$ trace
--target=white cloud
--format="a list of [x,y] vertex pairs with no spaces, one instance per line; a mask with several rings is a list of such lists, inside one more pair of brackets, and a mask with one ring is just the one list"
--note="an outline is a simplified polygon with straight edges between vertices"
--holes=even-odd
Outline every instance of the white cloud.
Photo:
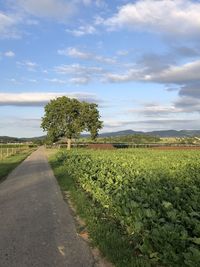
[[117,120],[112,120],[108,119],[110,120],[105,120],[104,123],[104,127],[107,128],[116,128],[124,126],[129,126],[133,124],[135,122],[133,121],[125,121],[121,120],[123,121]]
[[113,64],[117,63],[115,58],[111,58],[102,56],[95,55],[97,56],[94,56],[94,60],[98,61],[99,62],[109,64]]
[[172,130],[170,129],[179,130],[187,129],[185,130],[192,129],[199,129],[200,125],[200,120],[194,119],[154,119],[150,120],[132,120],[128,121],[122,120],[104,120],[104,127],[102,131],[102,132],[106,132],[117,131],[129,129],[133,129],[136,131],[148,131],[167,130]]
[[175,107],[176,107],[182,110],[187,113],[193,113],[198,112],[199,114],[200,110],[200,99],[198,98],[196,98],[188,96],[182,96],[180,97],[179,97],[175,103]]
[[20,21],[21,23],[21,18],[17,16],[16,15],[3,13],[4,12],[0,11],[0,39],[3,38],[18,38],[20,36],[18,31],[16,30],[16,26]]
[[15,25],[15,21],[14,18],[8,15],[1,12],[0,15],[0,31],[2,34],[5,30],[7,28],[13,25],[14,23]]
[[71,30],[67,29],[66,32],[68,32],[77,37],[80,37],[86,35],[91,35],[96,33],[96,30],[94,26],[90,25],[84,25],[86,26],[81,26],[77,29]]
[[56,99],[57,97],[66,96],[70,98],[76,98],[80,100],[81,101],[95,102],[97,103],[102,101],[100,100],[99,100],[95,94],[84,92],[62,93],[64,92],[38,92],[36,93],[0,93],[0,106],[43,106],[53,99]]
[[119,50],[118,52],[117,50],[117,55],[120,56],[126,56],[130,53],[126,50]]
[[26,82],[33,83],[37,83],[38,81],[38,80],[30,78],[26,78],[22,77],[18,79],[18,80],[14,78],[7,79],[8,81],[13,83],[16,84],[24,84]]
[[96,79],[101,78],[103,74],[105,71],[100,67],[89,67],[83,66],[79,64],[72,64],[70,65],[64,65],[56,66],[54,69],[54,71],[58,74],[67,75],[69,78],[69,82],[72,83],[79,85],[85,85],[92,81],[92,80],[96,78]]
[[74,58],[85,59],[89,59],[91,58],[91,54],[84,52],[81,51],[75,48],[71,47],[68,48],[63,50],[58,50],[58,54],[61,55],[69,56]]
[[45,80],[52,83],[61,84],[66,84],[69,82],[67,80],[63,80],[55,78],[51,78],[53,79],[47,79]]
[[130,69],[129,73],[125,74],[119,74],[109,73],[104,76],[106,78],[103,80],[110,82],[117,83],[122,82],[126,82],[135,80],[134,77],[134,75],[132,75],[132,71]]
[[73,47],[69,47],[69,48],[57,51],[59,55],[63,55],[73,57],[71,58],[76,58],[84,60],[89,60],[96,61],[101,63],[110,64],[114,64],[116,63],[116,59],[115,58],[111,58],[97,55],[91,53],[85,52]]
[[189,62],[178,66],[174,65],[168,66],[164,68],[160,68],[154,70],[150,70],[149,71],[147,67],[140,68],[142,67],[136,65],[135,68],[131,68],[127,71],[124,73],[106,73],[104,76],[104,81],[113,82],[113,83],[124,82],[138,81],[155,82],[173,84],[182,84],[190,82],[198,82],[200,79],[200,60],[196,60],[196,61]]
[[70,82],[78,85],[85,85],[89,83],[90,81],[90,77],[74,77],[76,78],[72,78],[71,77]]
[[132,109],[128,110],[128,113],[132,113],[133,114],[138,113],[136,114],[141,115],[147,117],[156,117],[154,118],[160,117],[171,116],[174,114],[176,117],[178,113],[180,113],[184,112],[183,109],[179,108],[172,104],[173,105],[163,105],[155,103],[147,103],[149,104],[145,104],[141,109]]
[[200,79],[200,60],[195,61],[191,62],[182,65],[180,66],[172,66],[160,72],[148,75],[146,75],[145,80],[148,81],[156,81],[166,83],[181,83],[199,81]]
[[93,4],[94,5],[95,5],[100,8],[104,8],[108,6],[107,5],[104,0],[80,0],[82,1],[84,5],[88,6]]
[[35,71],[38,66],[38,64],[34,62],[27,60],[26,61],[18,62],[17,63],[18,66],[22,66],[27,68],[27,70],[31,71]]
[[83,66],[79,64],[72,64],[70,65],[64,65],[56,66],[54,69],[56,73],[63,74],[71,74],[84,76],[88,74],[88,75],[95,74],[99,74],[105,71],[100,67],[89,67]]
[[27,67],[32,68],[38,67],[37,66],[37,64],[33,62],[29,61],[27,61],[24,63]]
[[200,3],[188,0],[162,0],[158,1],[146,0],[142,0],[131,3],[121,6],[118,11],[115,15],[105,20],[99,18],[97,22],[99,24],[105,24],[112,30],[119,28],[124,28],[143,29],[146,31],[165,32],[163,33],[171,34],[186,35],[199,34],[200,22]]
[[12,51],[6,51],[4,54],[4,56],[9,57],[14,57],[15,55],[16,54]]
[[136,68],[134,69],[130,68],[125,74],[106,73],[104,76],[104,81],[107,82],[119,83],[120,82],[128,82],[140,80],[143,75],[143,71],[141,68],[141,70]]
[[32,0],[17,0],[17,3],[19,6],[21,8],[26,12],[37,17],[51,18],[54,19],[62,21],[69,17],[75,13],[76,13],[76,1],[55,0],[44,0],[40,1]]

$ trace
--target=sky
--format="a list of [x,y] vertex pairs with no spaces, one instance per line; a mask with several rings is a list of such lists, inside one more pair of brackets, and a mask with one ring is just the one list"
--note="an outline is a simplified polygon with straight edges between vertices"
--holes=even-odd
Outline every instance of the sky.
[[0,0],[0,136],[4,135],[20,137],[27,137],[40,136],[44,134],[40,127],[41,119],[44,114],[44,106],[52,99],[62,96],[66,96],[80,100],[97,103],[105,127],[100,132],[108,132],[129,129],[142,131],[165,130],[200,129],[200,1],[188,0],[140,0],[136,1],[124,0]]

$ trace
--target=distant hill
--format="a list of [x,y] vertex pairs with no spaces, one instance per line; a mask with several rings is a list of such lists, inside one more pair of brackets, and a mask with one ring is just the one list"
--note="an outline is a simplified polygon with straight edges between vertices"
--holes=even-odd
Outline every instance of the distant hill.
[[143,134],[146,134],[155,136],[164,137],[189,137],[200,136],[200,130],[182,130],[178,131],[174,130],[168,130],[166,131],[154,131],[146,133]]
[[153,131],[148,132],[138,131],[129,130],[125,130],[123,131],[111,132],[99,134],[99,137],[106,137],[117,136],[130,135],[134,135],[138,134],[155,136],[162,137],[187,137],[200,136],[200,130],[181,130],[179,131],[175,130],[171,130]]
[[45,136],[36,137],[28,138],[20,138],[14,137],[4,136],[0,136],[0,143],[17,143],[30,142],[34,142],[41,141],[45,139]]
[[[162,137],[189,137],[200,136],[200,130],[179,130],[181,131],[173,130],[154,131],[146,132],[140,131],[136,131],[129,129],[131,130],[126,130],[114,132],[110,132],[104,133],[99,134],[99,137],[103,137],[101,138],[108,137],[125,136],[130,135],[144,135]],[[10,142],[14,143],[21,142],[35,142],[44,140],[46,136],[35,137],[29,138],[20,138],[5,136],[0,136],[0,143],[6,143]],[[82,137],[88,137],[91,135],[87,134],[83,134]]]
[[124,131],[111,132],[103,133],[99,134],[99,137],[107,137],[120,136],[129,135],[144,134],[144,132],[140,131],[126,130],[122,130]]
[[11,142],[12,143],[19,142],[19,139],[15,137],[4,136],[0,136],[0,143],[7,143]]

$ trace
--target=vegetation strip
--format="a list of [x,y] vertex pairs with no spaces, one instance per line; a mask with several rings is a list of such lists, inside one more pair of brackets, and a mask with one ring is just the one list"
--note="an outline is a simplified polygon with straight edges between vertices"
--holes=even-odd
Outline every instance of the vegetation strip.
[[54,171],[56,177],[63,193],[68,195],[75,206],[78,214],[84,221],[86,224],[86,229],[85,226],[79,226],[78,232],[82,233],[88,231],[91,238],[92,245],[97,246],[105,257],[112,262],[118,267],[130,266],[145,267],[151,266],[145,259],[136,258],[133,253],[133,249],[131,245],[131,240],[124,232],[120,225],[116,223],[114,219],[108,215],[106,210],[100,205],[96,202],[93,202],[89,194],[86,194],[83,189],[79,186],[74,178],[68,172],[68,168],[60,159],[59,153],[58,155],[50,156],[50,163]]
[[2,182],[10,172],[18,166],[33,150],[34,149],[28,149],[23,151],[18,154],[12,155],[9,157],[5,158],[2,160],[0,160],[0,182]]
[[89,151],[79,150],[68,153],[64,152],[59,153],[53,164],[59,182],[64,190],[70,190],[72,197],[77,205],[78,211],[85,218],[88,225],[88,230],[95,242],[106,255],[118,266],[155,266],[198,266],[200,259],[200,163],[200,151],[157,151],[141,149],[135,150],[129,150],[107,151]]

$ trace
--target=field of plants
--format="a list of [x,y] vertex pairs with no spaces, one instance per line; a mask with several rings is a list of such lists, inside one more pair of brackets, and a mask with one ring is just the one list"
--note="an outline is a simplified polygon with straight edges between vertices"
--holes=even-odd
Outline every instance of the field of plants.
[[77,186],[82,188],[93,202],[101,206],[105,212],[106,216],[111,218],[115,221],[116,227],[120,227],[123,231],[124,235],[128,236],[133,255],[137,258],[143,259],[150,263],[150,266],[171,266],[175,267],[183,266],[198,267],[200,262],[200,151],[197,150],[189,151],[180,150],[176,151],[162,151],[146,149],[129,149],[109,151],[95,151],[78,149],[68,152],[59,152],[57,156],[57,160],[59,164],[66,167],[67,172],[75,179]]

